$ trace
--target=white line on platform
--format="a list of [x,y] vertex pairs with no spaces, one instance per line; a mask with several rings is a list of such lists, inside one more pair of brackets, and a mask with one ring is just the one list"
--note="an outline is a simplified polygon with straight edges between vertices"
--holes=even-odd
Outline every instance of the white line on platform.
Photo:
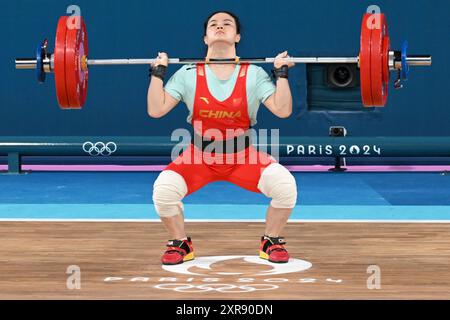
[[[450,223],[450,220],[371,220],[363,219],[359,220],[355,219],[293,219],[288,221],[288,223],[445,223]],[[14,218],[0,218],[0,222],[117,222],[128,223],[157,222],[161,221],[158,219],[54,219],[50,218],[36,219]],[[216,222],[239,223],[262,223],[266,221],[263,219],[186,219],[185,222],[193,222],[212,223]]]

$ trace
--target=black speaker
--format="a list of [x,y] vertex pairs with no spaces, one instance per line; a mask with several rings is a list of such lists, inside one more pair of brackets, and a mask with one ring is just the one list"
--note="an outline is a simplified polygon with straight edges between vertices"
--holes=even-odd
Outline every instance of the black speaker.
[[347,131],[345,127],[341,126],[331,126],[329,129],[329,136],[336,137],[342,137],[347,135]]
[[326,71],[327,75],[326,75],[328,87],[335,88],[353,88],[359,86],[359,78],[357,73],[359,72],[356,64],[331,64],[327,66]]

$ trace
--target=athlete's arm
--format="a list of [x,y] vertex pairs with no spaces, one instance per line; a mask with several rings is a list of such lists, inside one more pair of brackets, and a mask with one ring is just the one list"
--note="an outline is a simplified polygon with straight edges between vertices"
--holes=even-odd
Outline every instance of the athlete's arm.
[[287,79],[281,78],[277,80],[276,87],[276,91],[263,102],[263,103],[272,113],[281,118],[286,118],[290,116],[292,112],[292,96],[290,90],[289,84]]
[[[263,103],[272,113],[281,118],[285,118],[289,117],[292,113],[292,96],[289,84],[288,79],[284,78],[279,78],[276,82],[276,89],[274,93],[266,99]],[[286,51],[276,56],[274,64],[275,68],[279,68],[284,65],[288,65],[288,67],[292,67],[295,64],[288,62],[286,62],[284,58],[288,58],[287,51]]]
[[[159,118],[165,115],[177,105],[180,101],[175,99],[164,90],[164,85],[163,80],[157,77],[152,76],[148,90],[147,99],[147,109],[149,116],[155,118]],[[163,53],[159,53],[154,66],[161,65],[168,66],[168,58],[167,54],[162,52]]]

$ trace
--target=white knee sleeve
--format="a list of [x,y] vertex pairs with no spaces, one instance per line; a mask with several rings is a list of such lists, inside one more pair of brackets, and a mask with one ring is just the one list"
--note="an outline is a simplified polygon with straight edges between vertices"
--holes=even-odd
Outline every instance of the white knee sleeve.
[[295,206],[297,197],[297,188],[294,176],[284,167],[278,163],[272,163],[263,171],[258,184],[258,188],[263,194],[272,199],[271,206],[275,208],[292,208]]
[[183,177],[176,172],[169,170],[163,170],[156,180],[153,187],[153,200],[156,212],[162,217],[169,217],[184,213],[183,212],[183,205],[181,201],[187,193],[187,186]]

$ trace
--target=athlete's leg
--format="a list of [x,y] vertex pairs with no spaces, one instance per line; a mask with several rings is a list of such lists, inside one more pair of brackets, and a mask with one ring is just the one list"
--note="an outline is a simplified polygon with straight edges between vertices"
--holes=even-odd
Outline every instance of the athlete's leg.
[[198,161],[193,161],[194,157],[199,156],[194,150],[192,144],[180,156],[165,168],[158,177],[154,184],[153,193],[153,200],[156,212],[159,214],[161,220],[172,239],[181,239],[186,238],[184,223],[184,209],[182,199],[187,195],[199,189],[208,183],[214,180],[214,175],[205,164]]
[[[297,188],[295,179],[291,173],[284,167],[274,161],[268,165],[267,157],[261,153],[261,161],[255,164],[253,163],[239,165],[233,172],[227,180],[236,184],[248,190],[256,192],[261,192],[272,199],[266,214],[266,220],[265,235],[261,238],[260,249],[260,257],[276,263],[284,263],[289,261],[289,255],[287,251],[284,247],[285,241],[280,235],[296,203],[297,195]],[[255,149],[250,152],[257,152]]]

